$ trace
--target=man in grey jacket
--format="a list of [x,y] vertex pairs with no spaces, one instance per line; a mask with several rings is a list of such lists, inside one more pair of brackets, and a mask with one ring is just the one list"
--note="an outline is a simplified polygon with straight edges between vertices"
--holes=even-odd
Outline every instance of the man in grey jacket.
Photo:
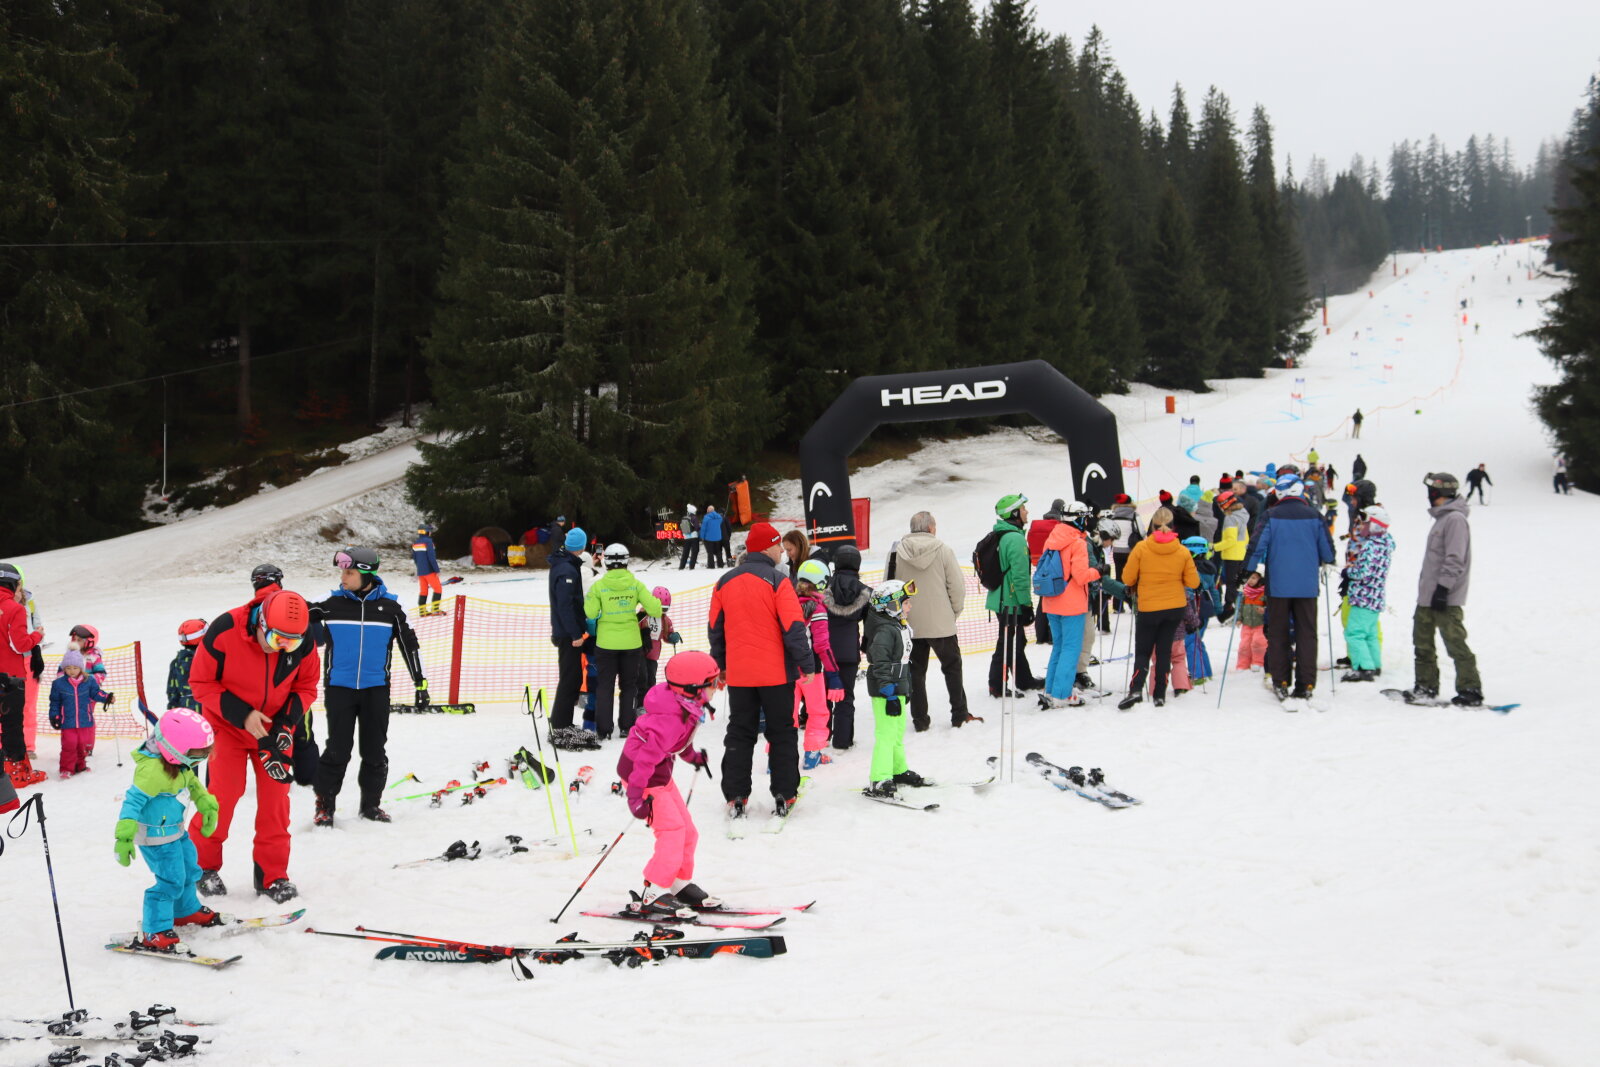
[[1406,692],[1407,701],[1430,701],[1438,699],[1440,673],[1434,638],[1437,630],[1455,667],[1457,694],[1451,703],[1473,708],[1483,704],[1481,683],[1474,655],[1468,645],[1463,609],[1467,597],[1471,562],[1471,541],[1468,504],[1459,495],[1459,481],[1448,473],[1430,473],[1424,478],[1434,523],[1429,533],[1420,575],[1413,630],[1415,671],[1414,687]]
[[937,653],[949,697],[952,726],[958,727],[971,720],[964,689],[962,657],[956,633],[956,621],[965,605],[966,580],[952,549],[936,537],[936,522],[930,513],[923,510],[910,519],[910,533],[897,542],[894,577],[905,582],[915,581],[919,595],[906,600],[906,613],[912,636],[910,652],[912,725],[918,732],[928,730],[930,723],[925,681],[930,653]]

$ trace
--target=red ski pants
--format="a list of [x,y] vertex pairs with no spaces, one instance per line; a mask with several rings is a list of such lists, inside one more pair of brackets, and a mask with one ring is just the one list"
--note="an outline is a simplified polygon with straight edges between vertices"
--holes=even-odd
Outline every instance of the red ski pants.
[[288,876],[287,866],[290,853],[290,783],[275,782],[262,770],[257,740],[225,721],[207,714],[215,732],[215,747],[207,765],[207,784],[220,806],[215,832],[208,838],[201,833],[201,816],[196,812],[188,832],[195,845],[199,866],[206,870],[219,870],[223,863],[223,847],[228,838],[236,805],[245,792],[247,768],[254,768],[256,809],[253,857],[263,885]]

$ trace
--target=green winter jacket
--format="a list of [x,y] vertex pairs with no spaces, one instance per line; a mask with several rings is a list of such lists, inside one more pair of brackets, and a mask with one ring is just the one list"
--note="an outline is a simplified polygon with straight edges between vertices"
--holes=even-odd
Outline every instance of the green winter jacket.
[[660,601],[627,569],[619,568],[607,572],[591,586],[584,599],[585,614],[588,619],[597,620],[596,641],[597,648],[609,650],[629,650],[641,648],[643,643],[637,613],[637,606],[642,604],[648,617],[659,618],[663,610]]
[[988,612],[1012,614],[1032,606],[1031,568],[1026,538],[1019,526],[1002,519],[996,522],[992,529],[1002,533],[998,552],[1002,574],[1001,586],[987,593],[986,606]]
[[867,675],[869,694],[873,697],[880,697],[882,688],[887,685],[895,685],[897,698],[905,698],[911,693],[911,679],[906,653],[906,631],[903,621],[890,618],[878,611],[869,608],[865,618],[865,637],[863,653],[868,664]]

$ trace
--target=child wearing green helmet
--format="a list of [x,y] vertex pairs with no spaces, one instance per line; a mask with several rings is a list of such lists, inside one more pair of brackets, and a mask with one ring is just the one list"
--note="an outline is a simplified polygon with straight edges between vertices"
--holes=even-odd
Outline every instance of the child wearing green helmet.
[[909,644],[905,619],[905,600],[916,593],[915,583],[890,580],[874,586],[866,619],[866,647],[868,688],[872,695],[875,731],[869,786],[863,793],[876,798],[894,798],[897,786],[921,786],[927,784],[921,776],[908,768],[904,746],[907,718],[903,711],[910,694]]

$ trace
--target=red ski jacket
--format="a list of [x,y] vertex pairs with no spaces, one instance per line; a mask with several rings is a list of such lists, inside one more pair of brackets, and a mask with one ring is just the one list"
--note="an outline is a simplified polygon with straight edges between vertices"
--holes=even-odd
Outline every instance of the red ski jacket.
[[249,620],[258,600],[220,615],[211,624],[195,653],[190,675],[191,691],[215,728],[224,722],[242,730],[250,711],[259,710],[277,725],[295,729],[317,697],[321,660],[310,634],[294,652],[264,653]]
[[781,685],[794,681],[801,665],[810,664],[811,652],[794,587],[776,571],[774,563],[762,553],[748,553],[742,562],[718,581],[712,596],[707,627],[712,655],[725,672],[727,685],[745,687]]
[[38,631],[30,633],[27,629],[27,609],[16,601],[11,590],[0,587],[0,673],[21,678],[29,673],[29,655],[42,639],[42,633]]

